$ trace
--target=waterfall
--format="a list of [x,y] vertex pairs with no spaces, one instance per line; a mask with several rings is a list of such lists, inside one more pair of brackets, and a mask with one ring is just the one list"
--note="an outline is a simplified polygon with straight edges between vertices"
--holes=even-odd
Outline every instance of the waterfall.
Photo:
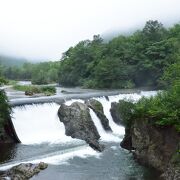
[[121,137],[120,139],[119,137],[114,135],[110,132],[106,132],[103,127],[100,121],[100,120],[92,109],[90,109],[90,114],[93,121],[101,137],[102,142],[103,141],[110,142],[119,142],[121,141]]
[[57,114],[59,106],[59,105],[53,103],[51,104],[31,105],[27,105],[23,107],[17,107],[13,108],[13,116],[12,121],[14,125],[17,134],[20,140],[23,144],[29,144],[44,143],[48,142],[49,143],[66,143],[70,142],[72,143],[79,140],[72,139],[71,137],[65,135],[65,131],[64,124],[59,121]]
[[[104,97],[100,97],[102,98],[95,98],[97,101],[98,99],[99,103],[100,101],[103,107],[104,113],[108,120],[109,120],[109,124],[114,134],[118,135],[122,135],[121,136],[125,134],[125,128],[122,126],[117,125],[113,120],[110,112],[111,105],[111,101],[109,101]],[[114,100],[117,100],[117,98],[114,98]]]
[[103,107],[104,113],[108,119],[109,120],[109,124],[114,134],[118,135],[122,135],[121,136],[125,134],[125,130],[123,126],[120,126],[118,125],[114,122],[110,112],[111,104],[113,102],[119,102],[119,100],[125,100],[129,101],[136,102],[141,98],[144,96],[144,97],[148,97],[155,96],[157,93],[157,91],[141,91],[140,93],[136,93],[122,94],[112,96],[108,96],[108,98],[105,97],[93,98],[99,101],[102,105]]
[[[81,141],[76,139],[72,139],[71,137],[65,135],[65,131],[64,124],[59,121],[57,114],[59,107],[60,106],[54,103],[49,104],[45,104],[37,105],[28,105],[21,107],[14,107],[12,117],[13,115],[12,121],[14,125],[17,134],[21,142],[24,144],[48,143],[80,143]],[[113,102],[117,102],[121,99],[127,99],[133,101],[137,101],[143,96],[149,97],[158,93],[155,91],[151,91],[147,92],[143,91],[138,94],[137,93],[129,94],[122,94],[114,96],[108,96],[109,101],[105,97],[93,98],[97,100],[102,104],[104,112],[109,121],[109,124],[114,134],[105,132],[99,119],[94,112],[90,108],[90,114],[94,123],[100,134],[102,140],[107,141],[111,141],[114,137],[114,141],[117,141],[117,138],[124,136],[124,127],[117,125],[113,120],[110,111],[112,101]],[[70,105],[76,101],[84,103],[84,100],[78,99],[73,99],[65,102],[66,105]]]

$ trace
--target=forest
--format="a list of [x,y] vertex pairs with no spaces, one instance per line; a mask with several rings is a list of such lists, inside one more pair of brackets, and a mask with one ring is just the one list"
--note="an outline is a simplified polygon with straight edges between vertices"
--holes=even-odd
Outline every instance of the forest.
[[[79,86],[87,88],[102,88],[106,89],[125,88],[150,87],[153,88],[164,88],[167,84],[171,83],[168,79],[169,74],[174,75],[179,78],[180,64],[180,24],[177,24],[169,28],[165,28],[160,22],[151,20],[147,21],[143,29],[137,31],[130,35],[121,35],[112,39],[108,42],[106,42],[98,35],[94,35],[93,40],[86,40],[79,42],[75,47],[70,47],[67,51],[63,53],[62,58],[56,62],[47,62],[34,64],[26,62],[21,66],[6,66],[1,64],[0,69],[0,76],[6,79],[17,80],[31,80],[33,84],[47,84],[56,82],[63,86]],[[170,74],[171,70],[174,74]]]

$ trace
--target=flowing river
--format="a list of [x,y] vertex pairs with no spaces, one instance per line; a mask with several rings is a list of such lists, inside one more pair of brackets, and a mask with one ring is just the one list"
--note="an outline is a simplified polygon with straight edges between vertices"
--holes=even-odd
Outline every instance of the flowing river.
[[[113,132],[108,134],[103,128],[99,119],[96,115],[93,110],[90,109],[90,114],[95,125],[101,137],[100,141],[106,146],[105,150],[101,153],[97,152],[92,149],[82,140],[74,139],[65,135],[65,129],[63,123],[60,122],[57,113],[60,105],[54,102],[41,104],[35,104],[19,106],[14,106],[13,109],[12,120],[17,134],[22,144],[12,145],[4,145],[0,151],[0,170],[7,169],[22,162],[26,163],[28,162],[37,163],[42,161],[49,164],[48,168],[32,178],[32,180],[102,180],[148,180],[157,179],[155,171],[144,167],[135,162],[131,153],[126,150],[121,148],[119,145],[125,133],[124,127],[117,125],[113,120],[110,113],[111,102],[117,102],[121,99],[126,99],[136,101],[143,96],[151,96],[157,93],[153,91],[142,91],[139,93],[134,93],[114,95],[106,97],[92,97],[102,103],[104,109],[104,113],[108,119]],[[65,101],[66,105],[70,105],[72,102],[77,101],[84,102],[84,99],[72,99]]]

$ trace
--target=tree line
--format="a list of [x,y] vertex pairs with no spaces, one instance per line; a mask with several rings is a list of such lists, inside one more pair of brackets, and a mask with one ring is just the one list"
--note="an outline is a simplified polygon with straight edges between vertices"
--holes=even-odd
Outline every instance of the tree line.
[[180,24],[177,24],[170,28],[165,28],[160,22],[151,20],[147,21],[143,29],[137,31],[130,35],[121,35],[112,39],[108,42],[106,42],[98,35],[94,35],[93,40],[87,40],[81,41],[75,46],[68,49],[63,55],[60,61],[56,62],[49,62],[34,64],[26,63],[21,67],[8,67],[0,66],[0,75],[8,79],[25,80],[30,80],[35,84],[45,84],[53,82],[57,82],[61,85],[66,86],[81,86],[89,88],[124,88],[147,87],[160,88],[165,87],[168,83],[172,83],[168,79],[170,72],[179,73],[180,61]]
[[129,88],[146,86],[153,87],[160,87],[164,85],[162,77],[164,72],[170,65],[174,64],[175,67],[179,66],[180,58],[180,24],[176,24],[171,28],[167,29],[162,24],[157,21],[148,21],[142,30],[137,31],[131,35],[127,36],[120,36],[113,39],[107,43],[104,43],[100,36],[94,36],[92,41],[89,40],[81,41],[74,47],[69,48],[69,50],[65,52],[59,69],[59,82],[64,85],[71,86],[83,86],[93,88]]
[[0,77],[3,77],[10,80],[28,80],[32,81],[33,84],[44,84],[53,83],[58,81],[58,74],[59,62],[48,62],[38,63],[34,64],[26,62],[21,66],[6,66],[0,65]]

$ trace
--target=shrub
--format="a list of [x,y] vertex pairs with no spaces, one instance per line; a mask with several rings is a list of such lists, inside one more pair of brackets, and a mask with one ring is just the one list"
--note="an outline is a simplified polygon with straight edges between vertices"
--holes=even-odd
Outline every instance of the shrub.
[[2,127],[9,118],[10,120],[11,108],[9,104],[8,105],[8,100],[6,95],[4,91],[2,90],[0,90],[0,127]]
[[7,80],[2,77],[0,77],[0,86],[6,84],[8,84],[8,80]]
[[148,118],[153,120],[153,122],[152,123],[156,125],[161,127],[168,126],[174,126],[179,133],[180,131],[180,83],[176,83],[172,88],[167,91],[162,92],[158,93],[158,95],[154,97],[148,98],[143,98],[135,104],[133,115],[133,118]]

